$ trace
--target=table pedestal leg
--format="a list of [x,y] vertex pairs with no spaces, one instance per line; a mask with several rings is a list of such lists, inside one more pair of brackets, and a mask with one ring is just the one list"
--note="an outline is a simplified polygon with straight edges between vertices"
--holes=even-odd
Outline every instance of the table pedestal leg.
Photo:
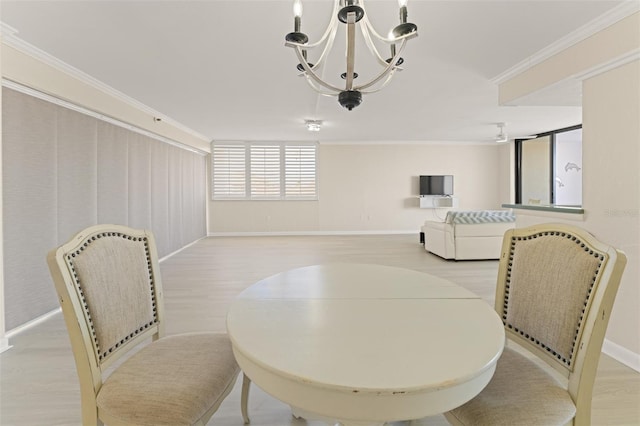
[[292,415],[297,419],[318,420],[326,422],[328,425],[337,426],[383,426],[387,423],[383,422],[357,421],[347,420],[337,421],[332,419],[324,418],[315,414],[307,412],[303,410],[296,407],[291,407]]

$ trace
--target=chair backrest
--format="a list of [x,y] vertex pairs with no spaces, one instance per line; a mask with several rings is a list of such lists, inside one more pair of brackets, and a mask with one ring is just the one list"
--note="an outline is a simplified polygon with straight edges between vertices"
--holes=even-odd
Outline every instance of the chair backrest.
[[592,390],[601,349],[610,314],[626,262],[626,256],[620,251],[599,241],[585,230],[564,224],[544,224],[525,228],[511,229],[505,233],[499,269],[495,306],[505,325],[507,337],[522,345],[567,377],[569,392],[577,407],[575,424],[581,424],[590,418]]
[[105,369],[143,341],[160,338],[163,333],[163,308],[162,291],[155,242],[152,232],[115,225],[96,225],[83,230],[69,241],[48,254],[47,261],[56,288],[71,341],[81,386],[83,411],[95,404],[95,396],[102,385],[102,374]]

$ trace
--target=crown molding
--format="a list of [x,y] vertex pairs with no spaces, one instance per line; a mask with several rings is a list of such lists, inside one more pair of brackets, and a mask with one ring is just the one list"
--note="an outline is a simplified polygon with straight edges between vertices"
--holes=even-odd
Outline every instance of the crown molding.
[[580,42],[600,31],[637,12],[640,11],[640,2],[636,0],[628,0],[623,3],[613,8],[602,15],[563,37],[490,80],[495,84],[499,85],[521,73],[546,60],[558,53]]
[[208,154],[207,152],[194,147],[165,137],[152,132],[99,113],[67,101],[7,79],[3,78],[1,82],[1,86],[14,90],[25,94],[54,104],[109,123],[152,138],[164,143],[204,156]]
[[16,36],[18,31],[0,21],[0,27],[3,38],[2,43],[36,59],[106,94],[154,117],[158,117],[164,122],[184,132],[204,141],[208,142],[210,138],[170,118],[129,96],[121,92],[80,70],[27,42]]
[[458,145],[462,146],[485,145],[495,145],[495,141],[469,140],[468,141],[462,140],[451,140],[447,141],[443,140],[432,140],[410,141],[393,141],[383,140],[361,141],[357,140],[353,141],[331,140],[321,141],[319,141],[319,145],[360,145],[364,146],[369,145],[390,145],[395,147],[405,145],[422,145],[445,146],[449,146]]
[[406,145],[437,145],[446,146],[459,145],[463,146],[480,145],[495,145],[494,141],[468,140],[452,141],[428,140],[406,141],[373,140],[369,141],[365,141],[357,140],[353,141],[343,140],[324,140],[315,141],[293,140],[286,141],[276,140],[271,141],[257,140],[243,140],[215,139],[210,142],[213,144],[254,144],[284,144],[291,143],[301,145],[363,145],[390,145],[396,147]]
[[585,80],[608,71],[619,67],[640,59],[640,48],[638,48],[626,53],[607,62],[591,68],[573,76],[572,78],[580,81]]

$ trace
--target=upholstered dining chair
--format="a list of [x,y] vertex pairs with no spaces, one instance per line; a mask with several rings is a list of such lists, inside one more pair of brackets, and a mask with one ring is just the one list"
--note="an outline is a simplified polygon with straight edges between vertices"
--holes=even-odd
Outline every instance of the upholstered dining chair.
[[[163,293],[154,237],[151,232],[115,225],[97,225],[83,230],[69,241],[48,254],[48,264],[59,298],[71,342],[80,383],[83,425],[205,425],[233,387],[240,370],[234,358],[228,336],[223,333],[199,333],[164,336]],[[247,385],[242,394],[242,412],[246,422]]]
[[455,425],[584,425],[590,425],[592,391],[604,336],[626,260],[624,253],[597,240],[586,231],[576,227],[560,224],[546,224],[510,230],[505,233],[499,266],[495,307],[504,322],[508,345],[497,363],[495,375],[485,389],[471,401],[445,414],[448,421]]

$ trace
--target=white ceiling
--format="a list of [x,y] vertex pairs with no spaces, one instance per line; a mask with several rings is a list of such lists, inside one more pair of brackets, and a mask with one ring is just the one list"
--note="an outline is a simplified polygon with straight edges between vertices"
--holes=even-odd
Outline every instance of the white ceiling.
[[[212,140],[309,140],[332,141],[492,141],[498,130],[495,123],[506,122],[510,136],[533,134],[581,123],[580,86],[558,87],[524,106],[498,106],[496,77],[620,5],[622,1],[577,0],[561,1],[410,0],[408,20],[418,25],[419,36],[407,43],[404,68],[383,91],[365,96],[362,105],[350,112],[342,108],[335,98],[322,97],[313,92],[295,70],[297,61],[292,50],[284,46],[284,35],[293,30],[292,0],[274,1],[261,0],[137,1],[60,1],[2,0],[0,20],[19,31],[16,36],[177,122]],[[329,0],[305,0],[302,26],[312,39],[318,38],[333,6]],[[398,23],[397,2],[393,0],[366,0],[368,16],[382,35]],[[322,132],[309,134],[304,127],[304,119],[324,120]],[[336,68],[337,64],[327,64],[327,73]],[[343,46],[343,39],[337,39],[335,47]]]

